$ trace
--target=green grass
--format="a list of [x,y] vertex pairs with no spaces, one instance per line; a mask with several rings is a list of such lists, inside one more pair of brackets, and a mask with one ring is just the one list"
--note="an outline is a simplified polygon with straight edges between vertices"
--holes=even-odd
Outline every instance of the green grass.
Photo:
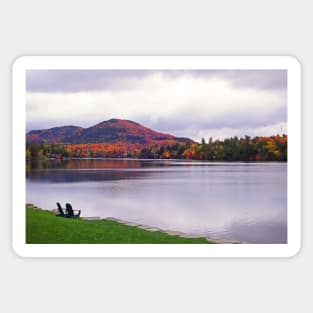
[[30,207],[26,207],[26,243],[33,244],[206,244],[210,243],[204,238],[184,238],[177,236],[172,236],[158,231],[154,232],[141,229],[134,226],[128,226],[115,221],[104,220],[88,221],[80,219],[69,219],[55,216],[53,212],[36,209]]

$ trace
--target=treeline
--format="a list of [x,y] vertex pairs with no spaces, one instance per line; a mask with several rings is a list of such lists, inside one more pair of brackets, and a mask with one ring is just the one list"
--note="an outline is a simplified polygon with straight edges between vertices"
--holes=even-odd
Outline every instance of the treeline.
[[182,159],[201,160],[224,161],[287,161],[287,135],[277,135],[269,137],[257,137],[251,138],[248,136],[241,138],[235,137],[222,140],[214,140],[210,138],[207,143],[204,138],[200,143],[176,143],[172,145],[158,146],[146,146],[139,144],[127,144],[120,142],[112,144],[62,144],[26,143],[26,158],[31,159],[35,158],[39,159],[90,158],[135,158],[158,159]]

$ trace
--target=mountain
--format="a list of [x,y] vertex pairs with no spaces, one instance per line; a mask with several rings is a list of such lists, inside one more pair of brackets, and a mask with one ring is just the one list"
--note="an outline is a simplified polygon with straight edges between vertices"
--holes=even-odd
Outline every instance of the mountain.
[[77,135],[79,135],[84,128],[79,127],[75,126],[63,126],[61,127],[55,127],[50,129],[38,130],[34,130],[29,132],[26,136],[27,142],[39,142],[52,143],[63,142],[65,138],[69,138],[74,137]]
[[169,144],[193,142],[191,139],[179,137],[176,137],[172,135],[158,132],[148,128],[138,123],[129,120],[117,119],[109,119],[111,120],[104,121],[88,128],[73,126],[65,126],[42,130],[34,130],[29,132],[26,136],[27,142],[63,143],[116,143],[120,142],[130,144],[155,145]]

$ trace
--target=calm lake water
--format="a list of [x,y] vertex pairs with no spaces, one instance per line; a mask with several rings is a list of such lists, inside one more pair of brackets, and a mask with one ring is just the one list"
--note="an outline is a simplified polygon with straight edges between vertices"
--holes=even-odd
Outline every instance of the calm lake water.
[[237,240],[252,243],[287,243],[287,163],[225,163],[172,160],[134,160],[80,159],[75,160],[28,163],[26,175],[27,201],[45,209],[54,209],[58,200],[64,207],[66,202],[70,202],[74,209],[82,209],[82,216],[114,217],[120,219],[152,226],[168,230],[176,230],[191,234],[205,235],[214,238]]

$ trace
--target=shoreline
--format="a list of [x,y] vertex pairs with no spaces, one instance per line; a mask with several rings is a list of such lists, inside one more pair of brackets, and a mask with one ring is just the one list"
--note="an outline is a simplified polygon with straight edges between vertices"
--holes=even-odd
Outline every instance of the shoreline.
[[[207,241],[212,242],[223,244],[242,244],[243,242],[235,240],[228,240],[219,238],[215,238],[193,234],[189,234],[181,231],[169,230],[163,229],[156,227],[148,225],[135,223],[112,217],[109,217],[105,218],[99,218],[99,220],[108,220],[117,222],[124,225],[136,227],[142,229],[153,232],[158,231],[173,236],[178,236],[184,238],[205,238]],[[82,218],[84,221],[84,216]]]
[[128,161],[126,160],[133,161],[178,161],[187,162],[210,163],[253,163],[260,164],[265,163],[263,164],[276,163],[288,163],[288,160],[221,160],[223,159],[211,160],[190,159],[186,158],[144,158],[110,157],[73,157],[69,158],[67,157],[57,158],[53,158],[26,158],[26,161],[61,161],[84,160],[123,160]]
[[[189,234],[184,232],[159,228],[148,225],[137,223],[132,222],[112,217],[108,217],[104,218],[100,217],[80,217],[81,220],[87,222],[100,221],[102,220],[115,222],[123,225],[137,228],[151,232],[160,232],[172,236],[177,236],[183,238],[203,238],[209,242],[213,242],[219,244],[243,244],[243,242],[236,240],[228,240],[220,238],[215,238],[193,234]],[[26,203],[26,207],[28,207],[36,210],[45,211],[56,213],[56,210],[49,210],[38,207],[31,203]]]

